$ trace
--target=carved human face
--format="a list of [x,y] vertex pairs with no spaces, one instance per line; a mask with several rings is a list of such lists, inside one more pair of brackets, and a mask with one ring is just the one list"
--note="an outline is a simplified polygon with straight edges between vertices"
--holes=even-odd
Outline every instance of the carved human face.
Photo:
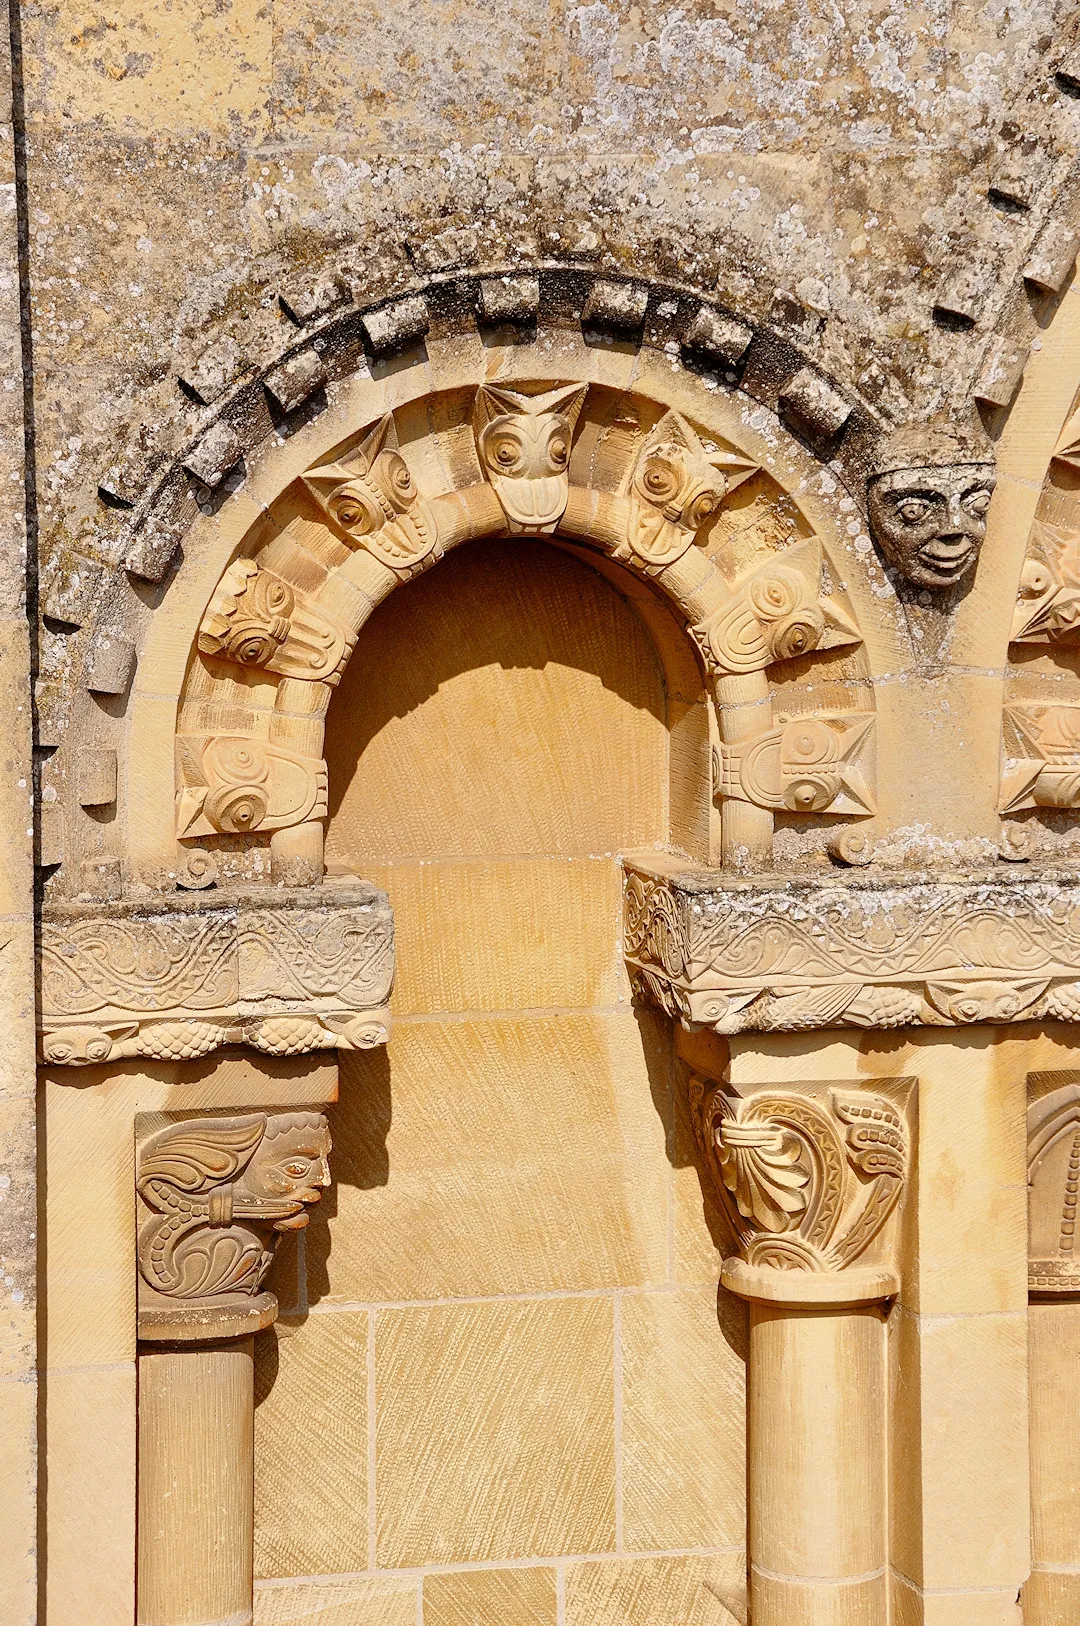
[[974,568],[986,529],[986,516],[996,480],[989,464],[967,464],[943,467],[916,467],[889,472],[872,481],[867,492],[870,529],[884,556],[913,584],[931,589],[951,586]]
[[330,1137],[326,1121],[303,1113],[286,1127],[263,1139],[245,1170],[237,1188],[238,1208],[256,1209],[268,1217],[279,1216],[274,1229],[300,1229],[308,1222],[303,1207],[320,1201],[322,1190],[331,1184],[328,1160]]

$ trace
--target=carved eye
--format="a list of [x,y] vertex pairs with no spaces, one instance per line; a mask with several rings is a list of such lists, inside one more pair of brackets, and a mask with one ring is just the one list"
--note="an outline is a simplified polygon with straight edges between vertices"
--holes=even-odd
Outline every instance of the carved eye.
[[383,472],[393,497],[398,502],[407,503],[416,497],[416,488],[409,470],[403,459],[396,453],[386,453],[383,459]]
[[683,472],[661,457],[655,456],[647,460],[641,476],[641,484],[644,494],[655,503],[666,503],[677,496],[683,484]]
[[549,444],[549,458],[553,467],[561,469],[567,464],[569,453],[569,445],[566,439],[561,435],[552,439]]
[[519,465],[521,460],[521,448],[516,440],[508,436],[503,436],[493,440],[488,448],[490,460],[502,472],[511,471]]
[[713,492],[703,492],[692,501],[687,510],[685,516],[687,524],[696,530],[700,528],[719,508],[719,496]]
[[981,517],[986,514],[991,500],[991,493],[983,488],[967,494],[963,500],[963,506],[968,512],[977,517]]
[[350,494],[331,500],[330,512],[338,523],[345,529],[359,535],[367,534],[377,528],[378,518],[372,508],[355,496]]
[[303,1178],[308,1172],[309,1166],[307,1160],[293,1159],[286,1163],[284,1167],[284,1172],[292,1178],[297,1179]]
[[922,520],[930,510],[930,503],[925,499],[914,497],[907,497],[897,505],[897,511],[900,517],[906,524],[915,524]]

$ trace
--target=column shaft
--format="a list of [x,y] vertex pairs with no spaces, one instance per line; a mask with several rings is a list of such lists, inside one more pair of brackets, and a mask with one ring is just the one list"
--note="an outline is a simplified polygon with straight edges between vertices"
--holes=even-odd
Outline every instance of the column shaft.
[[139,1346],[138,1626],[245,1626],[252,1616],[254,1341],[248,1337],[221,1343],[171,1347]]
[[861,1626],[862,1622],[884,1621],[887,1610],[885,1329],[879,1305],[812,1309],[751,1301],[749,1468],[751,1581],[754,1626]]
[[1062,1299],[1055,1301],[1033,1301],[1029,1307],[1030,1395],[1030,1441],[1032,1496],[1032,1574],[1022,1594],[1025,1626],[1059,1626],[1062,1622],[1080,1619],[1080,1438],[1071,1423],[1075,1410],[1077,1375],[1080,1370],[1080,1300]]

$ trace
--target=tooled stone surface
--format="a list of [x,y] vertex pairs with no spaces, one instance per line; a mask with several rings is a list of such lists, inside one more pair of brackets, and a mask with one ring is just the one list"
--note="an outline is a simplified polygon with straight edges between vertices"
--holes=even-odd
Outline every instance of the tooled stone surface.
[[116,905],[105,915],[84,904],[51,911],[42,924],[40,952],[43,1058],[52,1064],[90,1064],[127,1056],[182,1059],[206,1054],[225,1043],[244,1043],[271,1054],[285,1055],[326,1048],[364,1048],[384,1042],[394,967],[393,920],[386,894],[364,883],[289,891],[254,888],[180,895],[148,905]]
[[1080,1084],[1072,1082],[1031,1103],[1028,1112],[1029,1270],[1029,1289],[1043,1293],[1080,1293],[1080,1256],[1076,1247],[1076,1225],[1080,1171]]
[[160,1307],[163,1301],[183,1301],[187,1308],[221,1306],[259,1293],[281,1232],[306,1227],[308,1206],[319,1201],[331,1178],[328,1163],[331,1135],[321,1112],[303,1111],[182,1120],[152,1134],[138,1149],[136,1181],[142,1219],[137,1240],[140,1313]]
[[819,1272],[841,1270],[863,1255],[879,1235],[902,1194],[908,1160],[908,1131],[900,1110],[885,1097],[860,1091],[830,1090],[827,1101],[767,1088],[741,1099],[719,1083],[693,1075],[689,1083],[692,1125],[706,1164],[747,1265]]
[[689,1026],[708,1026],[723,1034],[852,1026],[879,1028],[1080,1018],[1080,875],[1045,872],[1036,877],[1009,872],[984,879],[946,879],[846,873],[836,884],[792,880],[742,881],[669,861],[655,865],[633,859],[626,861],[624,940],[627,964],[637,993]]

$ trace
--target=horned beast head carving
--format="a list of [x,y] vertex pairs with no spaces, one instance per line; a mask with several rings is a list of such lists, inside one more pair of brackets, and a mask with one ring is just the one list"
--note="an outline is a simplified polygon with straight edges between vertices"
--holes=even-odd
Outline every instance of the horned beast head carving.
[[665,413],[643,444],[630,483],[629,548],[647,567],[662,569],[683,555],[732,489],[755,472],[758,465],[734,453],[723,451],[708,452],[692,426],[678,413],[672,410]]
[[476,435],[480,460],[511,526],[532,535],[552,531],[562,517],[569,494],[568,469],[573,432],[587,393],[587,385],[571,383],[535,396],[492,385],[482,385],[477,393],[476,409],[480,424]]
[[303,477],[305,485],[351,545],[365,549],[390,568],[409,576],[439,555],[437,523],[398,448],[397,434],[392,414],[386,414],[357,446],[333,462],[311,468]]

